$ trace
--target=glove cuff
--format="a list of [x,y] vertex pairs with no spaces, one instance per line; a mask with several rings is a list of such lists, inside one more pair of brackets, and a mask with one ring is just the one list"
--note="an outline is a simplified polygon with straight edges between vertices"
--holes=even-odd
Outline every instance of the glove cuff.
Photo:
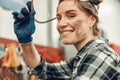
[[31,42],[33,38],[30,36],[31,37],[27,37],[20,39],[18,37],[18,41],[21,43],[25,44]]

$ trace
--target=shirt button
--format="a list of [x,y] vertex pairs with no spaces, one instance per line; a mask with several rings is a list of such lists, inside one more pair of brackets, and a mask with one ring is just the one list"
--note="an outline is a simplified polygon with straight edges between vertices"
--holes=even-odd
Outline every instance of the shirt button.
[[78,57],[80,56],[76,56],[75,60],[78,61],[82,58]]

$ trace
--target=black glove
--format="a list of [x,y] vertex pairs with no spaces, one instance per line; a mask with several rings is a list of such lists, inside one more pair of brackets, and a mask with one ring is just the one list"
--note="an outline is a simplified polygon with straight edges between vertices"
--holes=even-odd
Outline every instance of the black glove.
[[19,12],[14,12],[12,13],[15,20],[14,23],[14,31],[17,37],[19,42],[22,43],[27,43],[32,41],[32,35],[35,31],[35,24],[34,20],[35,12],[34,10],[31,10],[31,1],[28,1],[27,3],[28,11],[25,7],[21,9],[21,12],[17,13]]

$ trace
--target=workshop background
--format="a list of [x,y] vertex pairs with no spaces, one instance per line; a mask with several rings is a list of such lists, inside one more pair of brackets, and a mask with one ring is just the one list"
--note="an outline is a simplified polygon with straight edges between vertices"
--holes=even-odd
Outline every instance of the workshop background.
[[[39,80],[33,75],[28,76],[27,74],[27,70],[26,65],[21,57],[22,51],[18,42],[17,41],[16,35],[14,34],[13,25],[14,20],[12,14],[10,14],[14,11],[20,12],[21,7],[25,6],[25,3],[30,0],[0,0],[0,80],[4,78],[4,79],[11,80]],[[56,20],[53,20],[53,21],[46,23],[43,24],[35,22],[36,28],[36,30],[34,34],[33,35],[33,41],[38,51],[46,60],[47,61],[52,63],[53,62],[57,62],[73,57],[77,52],[73,46],[71,45],[65,45],[61,43],[60,37],[56,29]],[[109,39],[110,45],[110,46],[120,54],[120,0],[102,0],[104,1],[100,4],[99,13],[100,21],[99,25],[103,30],[104,36]],[[36,12],[36,14],[35,18],[40,21],[45,21],[56,17],[56,9],[58,2],[58,0],[33,0],[33,4]],[[9,75],[4,75],[7,74]]]

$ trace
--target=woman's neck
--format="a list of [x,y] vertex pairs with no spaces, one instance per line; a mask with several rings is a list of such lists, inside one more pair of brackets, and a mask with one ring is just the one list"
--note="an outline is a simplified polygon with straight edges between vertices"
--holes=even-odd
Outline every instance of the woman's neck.
[[87,43],[96,37],[97,36],[91,36],[89,37],[84,39],[75,44],[74,45],[77,50],[78,51],[84,47]]

